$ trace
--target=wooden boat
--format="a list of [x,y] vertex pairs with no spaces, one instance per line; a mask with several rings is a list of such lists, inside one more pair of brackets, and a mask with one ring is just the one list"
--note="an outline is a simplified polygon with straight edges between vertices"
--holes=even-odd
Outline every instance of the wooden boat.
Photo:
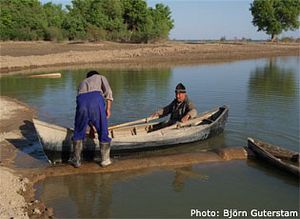
[[283,170],[298,176],[300,175],[299,160],[299,153],[285,149],[275,145],[270,144],[257,140],[251,139],[253,138],[248,138],[248,147],[260,158],[268,162],[274,166],[274,167],[279,168]]
[[[112,154],[116,153],[147,150],[165,147],[169,147],[175,145],[203,140],[220,133],[224,130],[226,121],[228,116],[228,106],[222,106],[198,115],[197,117],[184,123],[179,122],[170,126],[158,129],[156,128],[161,122],[159,121],[150,123],[147,119],[144,119],[109,127],[109,134],[112,139],[111,146],[111,150]],[[50,161],[55,162],[65,161],[69,159],[70,153],[72,150],[72,143],[73,129],[50,124],[36,119],[32,119],[45,153]],[[94,159],[100,155],[99,143],[97,138],[91,139],[87,136],[84,143],[83,156],[86,159]]]

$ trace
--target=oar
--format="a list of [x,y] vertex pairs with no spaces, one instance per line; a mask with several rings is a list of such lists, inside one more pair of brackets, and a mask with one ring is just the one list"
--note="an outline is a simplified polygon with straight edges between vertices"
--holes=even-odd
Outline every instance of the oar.
[[126,126],[135,124],[140,123],[148,123],[148,122],[159,118],[159,116],[153,116],[155,117],[149,116],[151,117],[148,117],[141,119],[129,122],[116,125],[109,127],[108,130],[110,130]]

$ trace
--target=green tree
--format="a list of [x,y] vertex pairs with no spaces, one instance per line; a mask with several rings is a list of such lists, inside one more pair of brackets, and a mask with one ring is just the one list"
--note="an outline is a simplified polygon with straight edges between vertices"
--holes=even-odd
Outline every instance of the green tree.
[[174,21],[171,17],[171,12],[169,7],[162,4],[156,4],[155,8],[150,10],[153,22],[152,38],[157,39],[163,39],[167,38],[170,31],[174,26]]
[[124,12],[124,16],[123,14],[124,21],[127,25],[128,30],[132,31],[136,31],[142,26],[146,23],[147,15],[148,17],[147,8],[147,3],[143,0],[124,0],[122,1]]
[[41,4],[38,0],[1,0],[0,3],[1,12],[0,17],[0,22],[1,32],[0,37],[5,40],[9,39],[14,40],[39,40],[44,38],[45,29],[47,26],[47,22],[46,17]]
[[12,11],[10,7],[9,6],[8,2],[2,1],[0,3],[0,39],[3,40],[7,40],[11,39],[12,31],[12,29],[14,25],[14,23],[12,15]]
[[101,33],[101,29],[105,31],[105,37],[109,40],[115,40],[119,38],[119,34],[117,33],[120,33],[126,30],[126,26],[123,22],[123,10],[122,5],[120,0],[95,0],[91,3],[89,13],[87,16],[87,22],[97,28]]
[[123,28],[123,20],[122,16],[123,14],[123,10],[122,5],[120,0],[102,0],[101,3],[102,1],[101,9],[102,7],[102,12],[105,16],[105,23],[103,27],[108,31],[110,32],[115,31],[121,31]]
[[251,3],[250,8],[253,18],[252,23],[258,27],[258,31],[263,31],[270,35],[271,35],[271,40],[274,41],[277,35],[283,32],[283,31],[292,30],[299,28],[300,0],[255,0]]
[[67,14],[62,24],[62,28],[65,30],[67,38],[70,40],[80,39],[84,39],[86,36],[86,30],[88,26],[87,17],[89,13],[91,2],[94,0],[72,0],[72,5],[68,5],[66,6],[67,10]]
[[50,2],[43,5],[43,9],[46,17],[47,23],[47,27],[45,31],[45,40],[54,40],[59,41],[63,39],[64,37],[63,28],[62,30],[62,25],[64,21],[66,16],[66,12],[62,9],[62,5],[61,4],[57,5],[53,4]]
[[130,41],[139,42],[147,42],[151,40],[156,40],[168,37],[169,32],[173,27],[174,22],[171,18],[171,12],[168,6],[164,6],[163,4],[158,4],[153,8],[148,8],[147,3],[143,0],[122,0],[122,2],[124,13],[123,15],[124,21],[127,27],[127,31]]
[[50,2],[49,2],[43,5],[44,14],[45,13],[48,25],[49,26],[58,27],[60,28],[66,15],[66,13],[62,8],[62,4],[56,5]]
[[66,35],[69,40],[84,39],[86,36],[86,29],[87,25],[85,20],[81,17],[79,16],[77,17],[71,14],[68,14],[63,22],[62,26],[66,33]]
[[110,40],[126,42],[146,42],[167,38],[170,30],[174,27],[170,9],[162,4],[158,4],[153,8],[148,8],[146,0],[72,0],[71,4],[66,6],[64,10],[61,5],[57,5],[50,2],[43,5],[37,0],[0,0],[0,40],[61,40],[67,38],[70,40],[84,39],[93,40]]
[[131,42],[132,41],[137,42],[146,41],[145,37],[150,29],[152,20],[149,16],[149,11],[147,7],[147,3],[143,0],[122,0],[122,3],[124,12],[123,16],[124,22],[127,26],[128,36]]

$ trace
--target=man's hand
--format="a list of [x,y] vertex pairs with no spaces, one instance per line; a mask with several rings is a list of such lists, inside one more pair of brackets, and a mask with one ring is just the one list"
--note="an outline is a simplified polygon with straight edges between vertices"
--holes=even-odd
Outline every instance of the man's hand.
[[106,109],[106,115],[107,119],[109,119],[111,115],[111,113],[110,109]]
[[181,122],[185,122],[189,120],[190,119],[190,115],[185,115],[181,120]]
[[112,101],[111,100],[107,100],[106,105],[106,115],[107,119],[110,118],[111,114],[111,109]]

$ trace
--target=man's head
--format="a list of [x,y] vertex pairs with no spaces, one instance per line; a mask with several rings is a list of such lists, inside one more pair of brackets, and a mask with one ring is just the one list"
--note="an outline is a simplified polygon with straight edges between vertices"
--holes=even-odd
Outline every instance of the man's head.
[[94,71],[90,71],[86,74],[86,78],[88,78],[92,76],[97,74],[98,75],[100,74],[98,72],[93,70]]
[[175,93],[177,101],[179,102],[183,102],[185,100],[186,96],[186,91],[185,86],[181,83],[180,83],[176,86],[175,91]]

